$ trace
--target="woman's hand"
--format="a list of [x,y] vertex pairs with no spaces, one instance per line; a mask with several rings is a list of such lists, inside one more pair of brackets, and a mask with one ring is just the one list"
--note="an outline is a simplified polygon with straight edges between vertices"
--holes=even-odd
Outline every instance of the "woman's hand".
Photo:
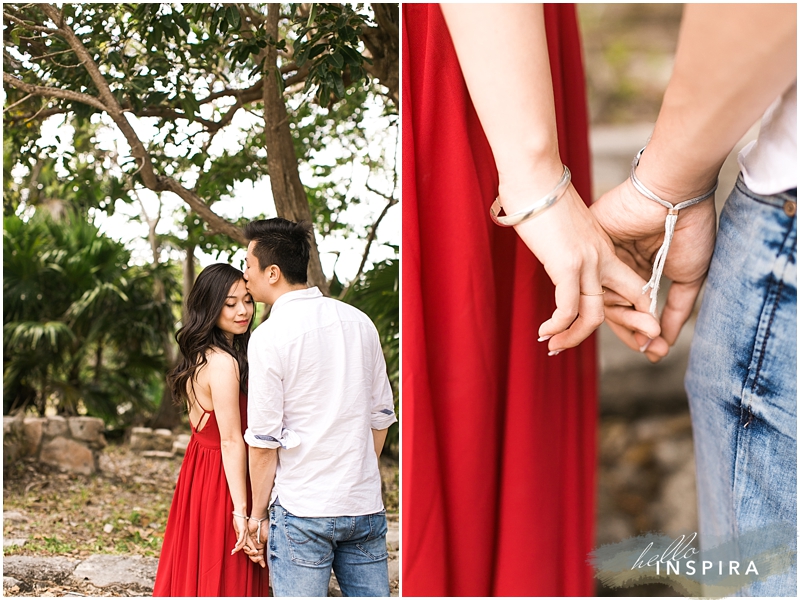
[[[648,336],[652,341],[642,337],[620,315],[619,309],[607,306],[606,311],[610,326],[621,340],[633,349],[644,352],[651,362],[657,362],[667,354],[690,315],[707,273],[714,247],[716,216],[713,198],[680,211],[663,274],[672,281],[660,320],[661,337]],[[611,238],[621,259],[644,277],[650,278],[652,262],[664,239],[666,208],[640,195],[629,179],[604,195],[592,205],[591,212]],[[605,299],[607,303],[619,302],[620,298],[607,294]]]
[[[551,207],[539,215],[515,226],[515,230],[540,261],[556,287],[555,294],[556,309],[551,318],[540,325],[539,337],[549,340],[548,347],[552,354],[577,345],[586,338],[605,320],[603,289],[616,292],[615,298],[622,298],[627,301],[628,307],[614,307],[616,319],[632,331],[638,332],[646,338],[656,338],[661,332],[657,321],[648,314],[649,300],[641,291],[645,281],[617,257],[611,240],[593,216],[571,184],[562,197]],[[522,193],[523,186],[500,185],[501,202],[510,214],[522,209],[532,201],[530,193]]]
[[231,553],[232,555],[241,550],[247,545],[248,537],[247,518],[239,515],[234,515],[233,520],[233,527],[237,537],[237,541],[235,546]]

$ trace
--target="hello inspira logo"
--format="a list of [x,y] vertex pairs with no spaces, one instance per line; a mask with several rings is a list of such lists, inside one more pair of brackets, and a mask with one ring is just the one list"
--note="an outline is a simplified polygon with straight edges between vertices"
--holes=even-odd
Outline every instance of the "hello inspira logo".
[[778,524],[759,530],[751,531],[731,539],[721,540],[706,540],[700,546],[697,531],[671,537],[664,534],[650,533],[598,548],[589,555],[588,561],[595,570],[595,576],[607,587],[622,588],[652,583],[666,584],[685,596],[725,597],[755,583],[787,571],[796,563],[796,527],[792,524]]

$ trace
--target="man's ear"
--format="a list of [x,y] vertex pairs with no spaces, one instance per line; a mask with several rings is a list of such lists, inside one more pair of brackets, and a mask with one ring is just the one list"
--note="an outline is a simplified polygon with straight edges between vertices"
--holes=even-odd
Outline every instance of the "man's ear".
[[267,272],[268,282],[273,285],[279,283],[281,276],[281,271],[278,266],[273,264],[267,268]]

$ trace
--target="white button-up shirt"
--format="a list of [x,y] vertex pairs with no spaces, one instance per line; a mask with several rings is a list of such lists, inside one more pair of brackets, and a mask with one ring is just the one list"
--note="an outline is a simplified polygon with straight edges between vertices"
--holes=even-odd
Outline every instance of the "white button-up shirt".
[[278,448],[278,463],[272,499],[278,498],[287,511],[302,517],[355,516],[382,511],[381,482],[371,429],[384,430],[397,420],[393,408],[393,397],[377,330],[366,314],[347,304],[325,297],[316,287],[285,293],[273,304],[269,318],[251,334],[248,351],[249,372],[247,445],[264,448]]

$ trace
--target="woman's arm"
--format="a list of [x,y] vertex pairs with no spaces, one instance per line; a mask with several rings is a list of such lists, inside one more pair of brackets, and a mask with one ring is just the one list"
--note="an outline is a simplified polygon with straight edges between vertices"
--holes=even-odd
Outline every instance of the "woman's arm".
[[[235,512],[240,515],[247,515],[246,470],[246,449],[241,430],[241,417],[239,407],[239,378],[238,365],[234,357],[223,351],[215,351],[209,354],[206,375],[211,391],[212,403],[220,433],[222,461]],[[234,551],[241,549],[247,541],[246,519],[231,515],[237,535],[237,543]]]
[[[559,154],[552,85],[542,6],[529,4],[442,4],[441,8],[449,29],[470,95],[495,158],[499,176],[499,197],[506,213],[513,213],[525,208],[552,190],[561,177],[563,168]],[[604,286],[617,291],[639,310],[626,313],[631,326],[652,338],[661,331],[655,319],[647,315],[647,303],[640,293],[644,281],[616,257],[610,240],[595,221],[571,184],[563,197],[541,214],[514,227],[517,233],[541,262],[555,286],[556,312],[539,328],[539,335],[549,339],[548,346],[552,353],[577,345],[604,320],[603,298],[597,294]]]

